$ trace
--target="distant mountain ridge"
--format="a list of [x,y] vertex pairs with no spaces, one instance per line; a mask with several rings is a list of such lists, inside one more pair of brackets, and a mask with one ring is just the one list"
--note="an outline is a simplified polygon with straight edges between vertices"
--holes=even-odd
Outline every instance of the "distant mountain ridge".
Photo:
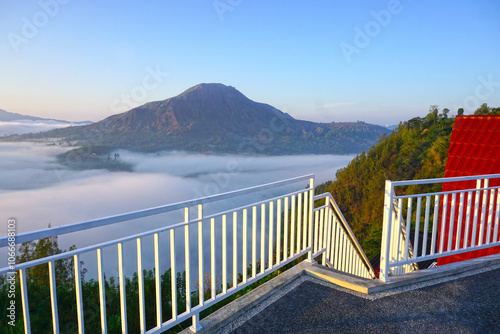
[[37,117],[28,115],[24,115],[16,113],[8,112],[2,109],[0,109],[0,121],[5,122],[24,120],[35,121],[54,121],[62,123],[66,123],[81,124],[89,123],[88,121],[80,122],[72,122],[63,120],[44,118]]
[[38,133],[58,128],[62,128],[72,126],[86,125],[92,123],[91,121],[77,122],[71,122],[63,120],[50,119],[8,112],[4,110],[0,109],[0,136],[5,137],[11,135],[20,135],[32,133]]
[[391,133],[386,128],[361,122],[345,123],[320,123],[298,120],[267,104],[252,101],[233,87],[215,83],[197,85],[174,97],[161,101],[150,102],[120,114],[113,115],[91,125],[58,129],[35,135],[13,138],[15,140],[34,138],[63,138],[69,141],[77,141],[82,145],[89,144],[143,151],[178,150],[205,152],[281,154],[320,153],[333,153],[337,154],[358,153],[371,147],[384,134]]

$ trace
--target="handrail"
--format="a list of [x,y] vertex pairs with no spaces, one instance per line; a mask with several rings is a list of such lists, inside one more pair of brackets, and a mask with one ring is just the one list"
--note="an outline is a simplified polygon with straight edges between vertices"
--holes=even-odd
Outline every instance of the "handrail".
[[394,195],[393,197],[394,199],[398,199],[417,198],[422,196],[423,195],[427,196],[444,195],[453,194],[457,194],[465,192],[474,192],[478,191],[491,190],[500,189],[500,186],[496,187],[492,187],[484,188],[485,187],[474,188],[455,190],[449,191],[435,192],[422,194],[400,195]]
[[314,201],[319,200],[323,198],[329,198],[330,204],[334,209],[339,217],[343,227],[348,234],[358,253],[369,270],[370,274],[375,278],[375,271],[366,255],[362,249],[358,241],[338,206],[331,193],[325,193],[318,195],[314,196]]
[[[165,205],[112,216],[66,225],[48,228],[30,232],[23,233],[16,235],[15,242],[17,244],[49,237],[57,236],[112,224],[146,217],[169,212],[201,204],[205,204],[221,200],[265,190],[271,188],[285,185],[312,178],[315,174],[311,174],[302,176],[246,188],[186,201],[169,204]],[[6,247],[8,244],[8,236],[0,238],[0,247]]]
[[[380,270],[380,279],[385,282],[390,280],[389,275],[398,275],[409,270],[409,265],[419,262],[443,258],[443,264],[448,262],[448,256],[466,253],[477,250],[500,246],[500,234],[498,234],[500,222],[500,186],[490,186],[490,180],[500,180],[500,174],[488,174],[471,176],[402,181],[386,181],[385,191]],[[437,192],[426,192],[408,195],[396,195],[394,187],[415,184],[436,184],[448,182],[462,182],[465,181],[475,181],[475,187],[462,184],[463,189],[450,190]],[[413,241],[407,237],[414,231]],[[405,227],[404,232],[401,228],[401,224]]]
[[[81,254],[108,247],[136,239],[145,237],[175,229],[188,225],[198,224],[200,220],[199,218],[193,218],[186,222],[186,221],[155,229],[104,242],[69,251],[22,263],[15,266],[16,270],[23,269],[70,257],[76,255]],[[256,206],[273,201],[301,193],[307,190],[299,190],[265,200],[252,203],[247,205],[224,211],[219,212],[215,214],[206,216],[201,219],[204,221],[209,220],[213,218],[220,217],[236,211],[241,211]],[[7,272],[12,271],[9,266],[0,269],[0,275],[6,274]]]
[[480,179],[484,180],[485,179],[497,178],[500,176],[497,174],[487,174],[485,175],[480,175],[461,177],[453,177],[443,178],[427,179],[413,180],[395,181],[391,181],[392,185],[394,186],[417,185],[425,184],[440,183],[454,182],[461,181],[470,181]]

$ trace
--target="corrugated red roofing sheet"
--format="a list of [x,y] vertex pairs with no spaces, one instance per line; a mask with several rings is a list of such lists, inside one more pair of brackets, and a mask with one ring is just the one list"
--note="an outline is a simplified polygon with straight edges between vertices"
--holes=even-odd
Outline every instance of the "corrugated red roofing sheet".
[[[500,115],[490,115],[486,116],[456,116],[450,142],[450,146],[448,152],[448,158],[445,173],[445,177],[466,176],[492,174],[500,174]],[[500,253],[500,246],[486,249],[438,259],[438,265],[450,263],[497,253]],[[452,182],[443,184],[443,191],[448,191],[461,189],[476,188],[475,180],[470,182]],[[491,180],[489,186],[500,186],[500,181],[498,180]],[[454,225],[457,226],[458,221],[458,217],[454,217],[456,221]],[[479,235],[479,223],[476,235]],[[469,233],[469,244],[471,237],[472,233]],[[444,230],[448,232],[448,225]],[[445,241],[449,238],[445,235]],[[482,195],[479,200],[482,202]]]

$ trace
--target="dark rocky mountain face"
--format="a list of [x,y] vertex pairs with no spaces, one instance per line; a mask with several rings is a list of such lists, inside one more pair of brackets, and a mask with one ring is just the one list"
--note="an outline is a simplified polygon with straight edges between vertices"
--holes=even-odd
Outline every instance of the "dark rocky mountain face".
[[297,120],[269,105],[252,101],[233,87],[220,84],[199,84],[172,98],[166,100],[147,103],[124,113],[111,116],[101,121],[89,125],[45,132],[42,136],[78,140],[83,146],[86,142],[96,146],[105,145],[110,147],[130,149],[142,151],[177,150],[205,152],[282,154],[329,153],[341,154],[350,153],[358,153],[369,148],[377,142],[378,138],[389,131],[383,127],[360,122],[352,123],[319,123]]
[[92,129],[99,129],[112,132],[145,131],[176,135],[187,133],[198,136],[209,135],[226,135],[249,136],[257,134],[259,130],[269,126],[273,118],[294,119],[269,105],[253,102],[234,88],[218,84],[201,84],[191,88],[180,95],[163,101],[151,102],[122,114],[114,115],[87,128]]

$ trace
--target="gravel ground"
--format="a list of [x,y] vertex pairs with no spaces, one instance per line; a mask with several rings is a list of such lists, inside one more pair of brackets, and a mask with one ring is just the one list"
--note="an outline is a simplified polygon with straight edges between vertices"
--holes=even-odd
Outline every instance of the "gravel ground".
[[231,333],[374,333],[500,333],[500,270],[497,265],[493,270],[480,270],[473,273],[463,274],[453,279],[441,279],[430,282],[370,296],[350,292],[346,290],[307,276],[301,276],[226,328],[222,332]]

